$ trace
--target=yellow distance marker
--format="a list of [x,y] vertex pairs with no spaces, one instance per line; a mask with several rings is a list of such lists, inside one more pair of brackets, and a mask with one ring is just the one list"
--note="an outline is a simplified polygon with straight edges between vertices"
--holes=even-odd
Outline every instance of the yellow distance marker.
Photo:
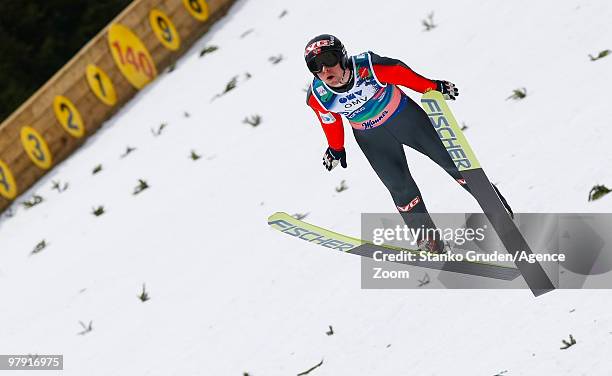
[[59,95],[55,97],[53,105],[54,111],[57,119],[65,131],[75,138],[81,138],[85,133],[85,128],[80,113],[71,101],[65,97]]
[[11,171],[7,165],[0,159],[0,195],[9,200],[14,199],[17,195],[17,188],[15,180],[13,175]]
[[128,28],[119,24],[114,24],[109,27],[108,36],[108,43],[114,60],[121,72],[132,85],[137,89],[141,89],[153,80],[157,75],[155,64],[149,52],[141,40]]
[[203,22],[207,20],[209,16],[209,10],[208,5],[205,0],[182,0],[185,7],[193,17],[199,21]]
[[116,92],[113,84],[109,76],[99,67],[93,64],[88,64],[86,70],[86,77],[90,88],[97,98],[105,104],[109,106],[115,105],[117,100]]
[[170,19],[165,13],[158,9],[152,9],[149,15],[150,24],[156,36],[163,45],[168,49],[174,51],[178,50],[180,47],[180,37],[174,25]]
[[52,164],[52,156],[45,140],[34,128],[26,125],[21,128],[20,135],[22,145],[27,154],[34,164],[40,168],[45,170],[50,168]]

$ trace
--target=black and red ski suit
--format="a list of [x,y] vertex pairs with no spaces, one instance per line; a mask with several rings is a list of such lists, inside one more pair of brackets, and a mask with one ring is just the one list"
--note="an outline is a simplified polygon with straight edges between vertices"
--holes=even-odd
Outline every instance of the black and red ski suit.
[[[468,187],[437,134],[424,110],[395,86],[400,85],[422,93],[437,88],[436,82],[420,76],[399,60],[383,57],[368,51],[371,67],[377,83],[397,88],[397,106],[381,122],[375,113],[373,118],[376,123],[372,127],[372,120],[359,123],[351,122],[355,139],[377,175],[389,191],[399,213],[427,213],[427,209],[417,185],[410,174],[403,146],[406,145],[430,158],[441,167],[466,190],[471,193]],[[351,66],[352,78],[346,85],[340,88],[329,88],[316,77],[307,95],[307,103],[314,111],[324,131],[330,148],[341,151],[344,147],[344,132],[340,113],[331,111],[325,107],[324,100],[327,96],[315,95],[314,91],[328,95],[330,91],[338,96],[355,89],[355,85],[365,73]],[[353,66],[356,61],[354,56],[350,61]],[[366,100],[377,100],[375,96]],[[410,227],[420,224],[410,223]]]

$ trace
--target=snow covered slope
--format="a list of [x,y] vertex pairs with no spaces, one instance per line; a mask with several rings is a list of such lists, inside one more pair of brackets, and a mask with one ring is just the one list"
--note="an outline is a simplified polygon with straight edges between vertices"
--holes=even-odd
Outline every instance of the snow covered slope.
[[[144,90],[70,158],[57,167],[18,201],[39,194],[45,201],[29,210],[14,204],[14,215],[0,220],[0,354],[65,354],[65,375],[296,375],[323,361],[310,375],[611,375],[612,317],[609,291],[556,291],[535,299],[529,291],[360,290],[360,258],[328,251],[270,230],[265,221],[271,212],[308,213],[308,221],[358,236],[360,212],[394,212],[394,204],[346,129],[349,168],[325,172],[319,161],[327,144],[312,111],[305,106],[305,89],[311,77],[302,60],[303,45],[312,36],[325,32],[339,36],[352,55],[366,50],[401,59],[423,76],[454,81],[462,94],[452,106],[485,170],[518,212],[610,212],[612,197],[586,202],[592,185],[610,183],[609,84],[612,80],[612,56],[593,62],[587,57],[612,48],[612,5],[606,1],[383,1],[240,1],[175,67]],[[431,212],[480,212],[476,202],[431,161],[407,149],[411,169]],[[527,88],[527,97],[521,101],[505,100],[515,88]],[[425,33],[421,22],[432,11],[437,28]],[[237,88],[213,100],[236,75]],[[571,333],[578,343],[565,351],[558,349]],[[62,194],[51,189],[53,180],[70,184]],[[262,123],[255,128],[242,120],[260,114]],[[213,44],[220,49],[199,58],[200,50]],[[150,187],[133,196],[139,178]],[[151,300],[138,300],[144,283]],[[102,204],[106,213],[97,217],[90,212]],[[335,189],[344,179],[349,189],[338,194]],[[31,251],[44,239],[47,247],[32,255]],[[81,336],[81,321],[94,329]],[[168,124],[156,138],[151,132],[164,123]],[[284,58],[276,65],[267,59],[280,55]],[[128,145],[137,149],[121,159]],[[194,161],[189,157],[192,150],[202,157]],[[103,170],[91,174],[98,163]]]

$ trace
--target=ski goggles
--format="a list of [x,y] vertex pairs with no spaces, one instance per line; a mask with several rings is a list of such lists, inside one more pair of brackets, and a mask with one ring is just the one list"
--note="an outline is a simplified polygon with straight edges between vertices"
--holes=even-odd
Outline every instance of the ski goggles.
[[321,73],[323,66],[330,67],[337,65],[340,61],[340,56],[336,53],[332,51],[327,51],[317,55],[311,59],[307,63],[308,69],[313,73]]

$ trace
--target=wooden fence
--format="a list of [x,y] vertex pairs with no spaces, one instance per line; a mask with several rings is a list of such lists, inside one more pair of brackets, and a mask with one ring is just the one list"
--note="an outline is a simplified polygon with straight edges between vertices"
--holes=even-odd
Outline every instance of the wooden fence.
[[0,125],[0,214],[15,199],[57,164],[73,152],[110,117],[123,105],[181,55],[221,17],[225,14],[234,0],[136,0],[131,4],[85,46],[41,88]]

